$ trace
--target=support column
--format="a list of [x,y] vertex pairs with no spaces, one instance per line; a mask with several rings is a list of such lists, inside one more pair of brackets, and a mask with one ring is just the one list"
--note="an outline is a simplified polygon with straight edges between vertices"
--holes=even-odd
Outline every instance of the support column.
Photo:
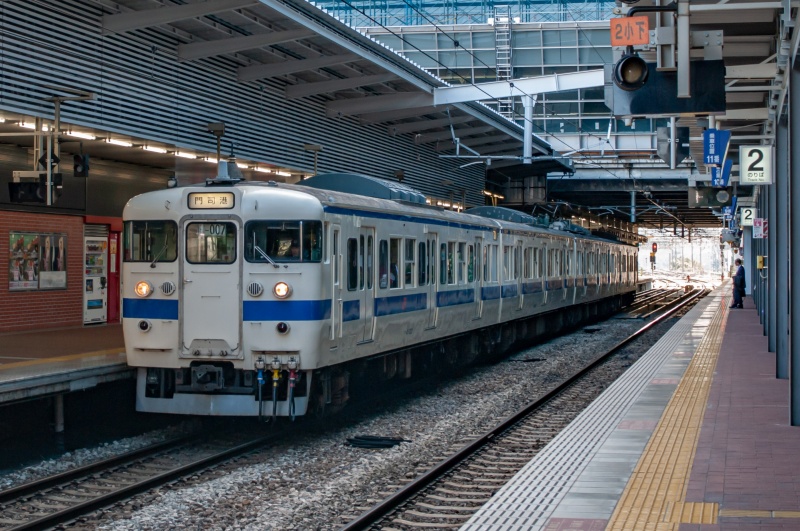
[[[768,285],[771,301],[774,305],[774,313],[770,313],[771,328],[770,333],[774,338],[770,337],[769,346],[775,348],[776,356],[776,378],[789,378],[789,343],[788,339],[789,295],[787,289],[777,289],[777,278],[789,279],[789,208],[788,197],[791,151],[789,147],[790,136],[788,120],[778,120],[776,135],[776,179],[774,184],[769,187],[770,206],[774,203],[774,209],[770,208],[769,217],[769,225]],[[792,139],[793,143],[800,143],[797,139]]]
[[64,394],[57,394],[54,399],[54,419],[55,433],[59,434],[64,432]]
[[524,130],[523,153],[523,164],[532,164],[532,145],[533,123],[533,110],[535,103],[535,99],[533,95],[524,95],[522,98],[524,109]]
[[[790,157],[789,166],[790,170],[788,190],[779,190],[778,193],[788,193],[790,198],[789,205],[795,205],[800,204],[800,186],[792,186],[791,181],[796,169],[800,168],[800,121],[800,105],[793,104],[794,100],[800,101],[800,74],[795,63],[788,69],[790,76],[788,101],[790,105]],[[790,381],[790,414],[792,426],[800,426],[800,342],[793,341],[793,330],[800,329],[800,311],[791,311],[789,323]],[[800,262],[800,217],[789,209],[788,215],[790,231],[789,272],[794,277],[800,274],[800,270],[797,266]],[[790,285],[790,301],[800,301],[800,282],[792,281]]]

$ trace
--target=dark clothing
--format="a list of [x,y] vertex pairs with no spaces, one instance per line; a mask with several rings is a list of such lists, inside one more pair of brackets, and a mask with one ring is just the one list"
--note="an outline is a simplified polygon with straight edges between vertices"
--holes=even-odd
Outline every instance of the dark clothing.
[[733,301],[731,307],[734,308],[743,308],[743,299],[745,295],[746,282],[745,281],[745,272],[744,267],[740,265],[737,270],[733,278]]

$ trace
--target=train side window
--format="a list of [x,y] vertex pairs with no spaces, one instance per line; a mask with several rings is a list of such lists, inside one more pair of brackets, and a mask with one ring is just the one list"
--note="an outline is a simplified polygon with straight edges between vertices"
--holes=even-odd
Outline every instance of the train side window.
[[405,251],[404,256],[405,270],[404,268],[405,276],[405,287],[414,287],[414,272],[416,264],[416,259],[415,255],[416,243],[416,239],[405,239]]
[[527,279],[531,279],[531,248],[525,247],[523,251],[523,277]]
[[349,238],[347,241],[347,262],[348,266],[347,271],[347,288],[350,292],[356,290],[358,285],[358,241],[354,238]]
[[488,252],[489,246],[484,244],[483,249],[483,281],[488,283],[489,279],[489,266],[490,264],[488,258]]
[[503,280],[510,280],[512,274],[511,263],[511,246],[505,245],[503,248]]
[[427,279],[426,275],[427,269],[427,255],[426,242],[420,241],[418,245],[418,254],[419,258],[418,267],[418,285],[423,286],[427,285]]
[[389,284],[390,288],[396,288],[400,287],[400,276],[401,244],[402,238],[390,238],[389,257]]
[[465,248],[466,250],[466,245],[463,241],[458,243],[457,258],[457,283],[461,284],[465,283],[466,279],[466,265],[467,265]]
[[475,263],[476,257],[473,245],[467,245],[467,282],[470,283],[474,282],[475,278],[474,274],[476,267]]
[[447,283],[448,257],[447,256],[447,243],[442,243],[440,247],[440,285],[446,285]]
[[374,248],[373,235],[371,234],[367,236],[366,259],[366,277],[367,289],[369,290],[373,289],[374,276],[373,272],[374,256]]
[[499,249],[497,244],[493,244],[490,249],[491,253],[490,258],[491,274],[490,278],[491,282],[498,282],[498,271]]
[[388,288],[388,244],[387,240],[379,240],[379,272],[380,276],[379,281],[379,288],[384,289]]
[[365,286],[364,264],[365,262],[365,238],[363,234],[359,237],[358,260],[358,268],[359,280],[358,282],[359,290],[363,290]]
[[447,283],[451,285],[456,283],[455,264],[456,242],[448,242],[447,271]]
[[338,229],[334,229],[332,232],[331,245],[330,243],[331,253],[331,262],[333,263],[334,285],[339,287],[340,281],[340,273],[339,268],[340,266],[338,257],[339,253],[339,243],[340,233]]
[[435,285],[436,281],[436,237],[429,237],[428,242],[428,251],[429,255],[428,262],[428,284]]

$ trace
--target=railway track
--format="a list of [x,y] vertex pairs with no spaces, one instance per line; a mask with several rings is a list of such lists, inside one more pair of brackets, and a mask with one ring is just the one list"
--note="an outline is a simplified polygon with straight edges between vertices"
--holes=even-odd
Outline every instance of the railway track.
[[0,531],[12,531],[49,529],[149,490],[237,457],[272,443],[287,432],[256,436],[245,434],[198,438],[186,437],[157,444],[102,461],[0,492]]
[[379,528],[384,531],[414,529],[444,529],[460,527],[503,485],[527,463],[629,366],[629,362],[614,356],[621,349],[662,321],[680,312],[706,294],[706,289],[687,293],[655,319],[598,357],[571,377],[539,399],[527,405],[492,429],[466,444],[359,516],[343,525],[342,531],[352,531]]

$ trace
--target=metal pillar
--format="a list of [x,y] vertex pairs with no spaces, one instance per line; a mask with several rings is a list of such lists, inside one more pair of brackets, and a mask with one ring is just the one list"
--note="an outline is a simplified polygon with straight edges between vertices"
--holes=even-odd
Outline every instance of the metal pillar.
[[64,433],[64,394],[57,394],[54,399],[54,427],[55,433]]
[[[790,383],[791,394],[790,408],[791,426],[800,426],[800,341],[796,342],[792,340],[794,328],[800,330],[800,312],[792,311],[789,320]],[[800,135],[800,105],[790,103],[796,100],[800,103],[800,73],[797,69],[798,65],[794,64],[790,69],[789,97],[790,107],[790,171],[793,175],[800,166]],[[800,268],[796,267],[800,262],[800,217],[790,210],[788,214],[789,218],[790,235],[789,268],[790,274],[787,278],[790,285],[790,301],[800,301],[800,282],[791,281],[794,273],[800,273]],[[791,186],[791,174],[789,180],[789,205],[797,205],[800,200],[800,186]],[[780,193],[787,192],[783,189]]]
[[633,190],[629,193],[631,194],[630,217],[630,222],[632,223],[636,223],[636,191]]
[[[789,279],[789,208],[788,197],[791,151],[789,147],[789,125],[787,120],[778,120],[776,136],[776,183],[768,187],[770,200],[769,225],[768,287],[774,307],[774,313],[770,313],[771,330],[770,334],[774,336],[774,343],[770,337],[769,345],[776,351],[776,378],[789,378],[789,338],[788,334],[789,294],[786,289],[777,289],[777,279]],[[792,144],[800,143],[800,138],[792,138]]]
[[524,131],[523,154],[523,164],[532,164],[532,146],[533,124],[533,110],[536,100],[533,95],[524,95],[522,98],[524,109]]

